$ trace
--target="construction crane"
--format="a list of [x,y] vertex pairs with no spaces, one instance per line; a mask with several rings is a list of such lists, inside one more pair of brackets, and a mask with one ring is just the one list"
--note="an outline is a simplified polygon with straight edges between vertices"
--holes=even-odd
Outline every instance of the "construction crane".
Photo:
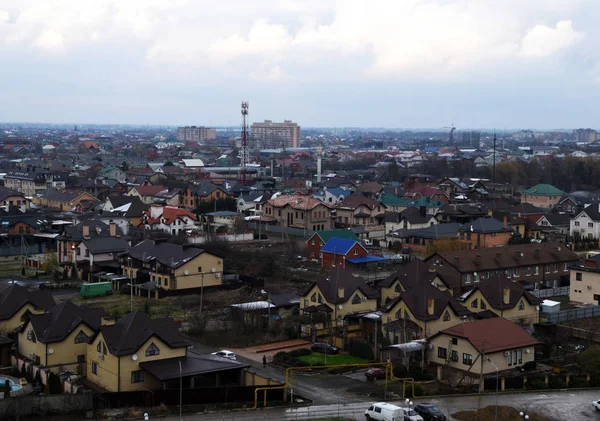
[[454,132],[456,129],[457,128],[453,125],[455,124],[453,122],[450,127],[444,127],[444,129],[446,129],[450,130],[449,135],[449,144],[453,144],[453,138]]

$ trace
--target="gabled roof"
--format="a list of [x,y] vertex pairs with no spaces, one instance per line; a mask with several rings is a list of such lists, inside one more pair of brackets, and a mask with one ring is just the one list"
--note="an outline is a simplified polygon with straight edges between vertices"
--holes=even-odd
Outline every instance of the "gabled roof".
[[283,207],[289,205],[292,209],[303,210],[310,210],[320,205],[327,207],[329,207],[329,205],[318,200],[308,196],[296,195],[280,195],[275,198],[268,201],[269,204],[275,207]]
[[560,196],[565,195],[563,191],[549,184],[538,184],[525,190],[522,194],[532,195],[555,196]]
[[192,247],[184,247],[179,245],[163,242],[155,242],[151,240],[145,240],[130,248],[128,254],[132,257],[145,262],[156,260],[162,264],[172,268],[177,268],[205,252],[203,249]]
[[546,211],[529,203],[519,203],[507,210],[512,214],[531,215],[542,214],[546,213]]
[[44,314],[30,316],[30,322],[35,333],[36,339],[43,343],[53,343],[62,341],[83,323],[95,332],[100,326],[101,322],[101,318],[105,313],[103,309],[89,308],[83,308],[76,305],[69,301],[64,302],[55,306]]
[[187,210],[180,208],[171,207],[165,206],[167,207],[162,207],[162,211],[159,211],[160,208],[156,207],[152,207],[145,212],[145,216],[148,218],[143,222],[150,225],[162,223],[162,218],[164,218],[164,224],[169,225],[178,218],[187,217],[196,222],[197,218],[195,214]]
[[56,305],[53,297],[49,290],[30,291],[25,288],[18,285],[12,285],[0,291],[0,320],[8,320],[26,304],[28,303],[39,309],[49,310]]
[[3,202],[9,197],[16,196],[20,196],[24,198],[21,200],[25,200],[24,197],[23,193],[21,193],[5,187],[4,186],[0,186],[0,203]]
[[460,232],[468,232],[479,233],[483,234],[494,233],[513,232],[513,228],[504,227],[504,223],[494,218],[488,216],[479,218],[472,222],[462,225],[459,229]]
[[189,347],[189,343],[182,338],[178,331],[177,327],[172,319],[151,319],[144,313],[140,311],[134,311],[110,326],[102,326],[100,330],[111,354],[118,356],[130,355],[136,353],[145,342],[153,336],[157,337],[168,346],[171,348]]
[[114,253],[121,253],[126,251],[129,247],[129,242],[125,238],[113,236],[115,237],[107,236],[109,237],[98,237],[88,240],[84,239],[83,242],[87,249],[89,250],[91,254]]
[[400,220],[406,219],[410,224],[423,224],[429,221],[434,217],[431,215],[423,215],[420,209],[416,207],[408,207],[400,213]]
[[321,252],[336,253],[336,254],[345,255],[357,244],[366,251],[368,251],[356,240],[344,238],[339,238],[333,237],[328,240],[324,245],[321,250]]
[[141,186],[136,186],[129,190],[128,194],[130,194],[133,189],[134,189],[142,196],[154,196],[158,193],[166,189],[166,187],[161,185],[149,185],[145,186],[143,185],[139,185]]
[[422,260],[417,259],[407,264],[402,266],[394,271],[391,275],[378,283],[378,287],[391,287],[398,279],[405,289],[412,289],[413,287],[421,282],[430,282],[439,274],[429,271],[429,266],[425,264]]
[[577,215],[574,219],[576,219],[583,213],[584,213],[591,219],[595,221],[600,221],[600,206],[592,205],[585,207],[583,211]]
[[565,214],[548,213],[544,215],[539,219],[545,218],[552,226],[568,226],[570,223],[570,219],[569,215]]
[[440,331],[432,337],[444,334],[468,340],[474,348],[480,352],[484,350],[487,354],[511,349],[537,345],[539,342],[521,327],[510,321],[501,317],[497,317],[460,323],[450,328]]
[[63,202],[71,202],[83,195],[88,193],[82,191],[72,190],[58,190],[54,188],[47,188],[42,194],[44,198],[54,201]]
[[[463,301],[467,300],[475,291],[479,290],[491,307],[498,310],[511,309],[517,306],[518,302],[523,298],[527,300],[532,305],[537,305],[544,301],[527,291],[518,283],[512,281],[502,274],[496,274],[487,279],[476,284],[474,288],[464,295]],[[504,290],[509,290],[509,298],[508,303],[504,303]]]
[[[63,237],[73,241],[83,241],[83,226],[89,226],[89,235],[91,239],[110,236],[110,226],[101,219],[95,219],[91,218],[80,222],[73,226],[65,226]],[[122,231],[117,224],[116,229],[117,235],[123,235]]]
[[315,232],[306,242],[310,241],[313,236],[318,236],[322,240],[324,244],[328,242],[331,238],[344,238],[350,240],[358,241],[358,238],[354,232],[348,229],[344,230],[345,229],[338,229],[336,230],[324,230]]
[[367,183],[362,183],[359,187],[359,191],[363,193],[376,193],[380,192],[383,188],[384,187],[380,184],[376,182],[365,182]]
[[448,238],[458,238],[458,230],[463,224],[453,222],[453,223],[436,224],[425,228],[409,229],[400,229],[387,234],[389,236],[401,238],[418,238],[438,240]]
[[355,209],[360,206],[365,206],[372,210],[379,206],[385,206],[373,200],[359,194],[352,194],[340,202],[340,206]]
[[[351,299],[358,288],[368,299],[375,299],[379,297],[379,292],[375,289],[363,278],[355,275],[350,271],[339,268],[331,271],[328,275],[322,276],[316,281],[312,283],[306,291],[304,297],[316,284],[326,300],[331,304],[344,303]],[[343,296],[338,298],[338,289],[343,289]]]

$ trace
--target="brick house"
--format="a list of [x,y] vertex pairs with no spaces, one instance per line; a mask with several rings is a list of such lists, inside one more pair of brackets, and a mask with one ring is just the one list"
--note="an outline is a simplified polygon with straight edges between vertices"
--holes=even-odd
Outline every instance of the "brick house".
[[465,224],[459,228],[459,239],[463,242],[467,243],[471,249],[477,249],[482,248],[503,246],[508,245],[513,233],[513,229],[508,226],[507,218],[505,217],[503,222],[491,217],[484,217],[476,220],[471,223]]
[[321,248],[321,261],[322,267],[327,268],[338,267],[340,266],[344,268],[346,267],[346,259],[351,258],[363,257],[369,254],[367,250],[356,240],[341,238],[337,238],[333,237]]
[[334,230],[318,231],[311,235],[306,242],[307,246],[307,257],[312,260],[319,259],[321,249],[330,239],[335,238],[343,238],[351,240],[358,241],[358,238],[354,232],[350,230],[343,230]]
[[559,203],[559,202],[565,193],[561,190],[549,184],[538,184],[525,190],[521,195],[521,203],[528,203],[541,208],[548,209]]
[[279,226],[317,231],[327,230],[331,229],[332,224],[331,211],[329,205],[323,203],[311,197],[295,194],[297,195],[281,195],[266,202],[264,206],[263,219],[275,223]]

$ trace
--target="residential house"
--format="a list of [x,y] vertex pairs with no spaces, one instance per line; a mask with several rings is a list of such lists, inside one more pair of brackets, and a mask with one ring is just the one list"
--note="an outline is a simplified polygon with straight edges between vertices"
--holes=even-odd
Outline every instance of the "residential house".
[[[442,367],[444,371],[451,370],[473,376],[498,374],[496,368],[501,372],[519,368],[529,362],[535,361],[535,347],[539,342],[523,328],[512,322],[503,318],[497,317],[460,323],[439,332],[430,339],[429,363]],[[484,357],[486,361],[481,361]],[[443,373],[447,375],[451,373]]]
[[155,194],[153,201],[154,203],[166,206],[178,207],[181,206],[182,189],[174,187],[167,187],[160,191]]
[[279,226],[315,231],[322,230],[330,230],[332,223],[331,210],[328,204],[325,204],[311,197],[295,194],[297,195],[280,195],[273,199],[267,201],[264,206],[263,219],[274,223]]
[[318,231],[311,235],[306,242],[307,246],[308,256],[309,259],[314,260],[320,259],[321,253],[321,249],[331,238],[339,238],[358,241],[358,238],[354,232],[348,229],[342,230],[334,230]]
[[141,288],[146,283],[151,282],[145,286],[165,290],[177,290],[201,288],[221,285],[223,277],[223,258],[196,247],[182,246],[161,241],[144,240],[129,249],[123,263],[123,271]]
[[446,223],[442,224],[435,224],[426,228],[410,229],[400,229],[386,234],[386,240],[389,247],[409,249],[411,253],[422,257],[426,257],[437,251],[441,244],[444,250],[449,244],[454,249],[459,249],[468,248],[468,244],[460,242],[458,230],[464,225],[457,223]]
[[432,262],[433,269],[439,269],[444,271],[444,280],[451,284],[452,289],[460,293],[463,289],[470,288],[475,284],[495,274],[502,274],[513,281],[535,288],[545,287],[557,287],[568,284],[568,278],[569,266],[579,260],[579,256],[564,245],[559,243],[532,243],[528,244],[506,246],[501,248],[483,248],[475,251],[469,250],[459,250],[436,253],[428,258],[425,262]]
[[593,205],[597,206],[600,205],[600,197],[596,194],[585,191],[579,191],[563,196],[557,205],[555,205],[554,210],[557,210],[561,212],[566,212],[570,214],[576,214],[583,210],[587,206]]
[[431,200],[440,201],[444,203],[447,203],[449,199],[448,195],[444,191],[432,187],[424,186],[418,186],[411,188],[407,189],[404,193],[404,198],[411,200],[419,199],[425,197],[429,197]]
[[460,180],[459,178],[446,177],[441,181],[439,182],[437,186],[439,190],[443,191],[448,197],[454,199],[460,196],[467,196],[470,190],[468,185]]
[[555,206],[565,194],[563,191],[549,184],[538,184],[525,190],[521,195],[521,203],[528,203],[540,208],[549,209]]
[[[103,213],[107,212],[112,215],[118,215],[127,218],[132,226],[138,226],[142,223],[144,215],[150,207],[150,205],[143,203],[138,196],[111,196],[106,199],[102,208]],[[127,234],[127,233],[124,229],[124,233]]]
[[233,195],[227,191],[225,187],[218,185],[206,180],[202,180],[199,184],[188,187],[182,192],[183,206],[189,209],[194,209],[202,203],[208,203],[233,197]]
[[155,197],[158,193],[163,191],[167,189],[164,185],[141,185],[132,187],[127,193],[128,196],[137,196],[144,203],[150,205],[155,203]]
[[58,190],[54,188],[47,188],[41,196],[35,196],[33,199],[33,203],[40,206],[55,209],[62,211],[71,211],[75,209],[79,203],[86,200],[89,201],[98,201],[98,199],[88,193],[82,191],[68,190]]
[[[231,211],[218,211],[216,212],[210,212],[202,214],[202,226],[205,228],[205,232],[223,233],[232,232],[236,227],[237,222],[242,217],[239,213]],[[238,224],[237,227],[241,227]]]
[[570,220],[570,236],[574,237],[583,238],[596,239],[600,238],[600,205],[590,205],[585,208]]
[[426,213],[426,208],[424,207],[418,208],[410,207],[400,212],[385,212],[385,226],[386,224],[385,232],[387,233],[401,229],[417,229],[429,227],[438,223],[437,219],[432,215]]
[[32,172],[10,171],[4,177],[4,186],[9,189],[18,192],[23,193],[24,196],[32,198],[46,189],[46,177],[44,171]]
[[86,308],[77,306],[68,300],[55,306],[45,313],[41,314],[31,314],[27,320],[20,329],[18,336],[18,351],[20,355],[34,361],[35,364],[49,369],[57,374],[67,369],[77,372],[85,376],[85,364],[88,344],[88,340],[95,335],[101,324],[101,317],[105,314],[103,309]]
[[238,213],[248,215],[254,215],[258,216],[262,215],[263,211],[263,207],[266,202],[270,199],[272,195],[267,192],[250,192],[250,193],[241,195],[236,199],[237,205],[237,209]]
[[88,219],[71,226],[66,226],[57,238],[57,257],[59,263],[71,276],[75,276],[79,279],[87,280],[90,274],[105,269],[109,271],[118,271],[119,265],[117,261],[117,256],[129,249],[129,239],[125,237],[121,229],[116,223],[100,219]]
[[446,204],[439,208],[436,214],[436,217],[440,223],[459,222],[457,223],[465,224],[473,221],[479,218],[486,216],[487,212],[487,208],[480,204],[467,203],[469,204],[451,204],[453,205]]
[[376,182],[366,182],[361,184],[358,188],[358,192],[363,196],[372,199],[376,199],[383,190],[383,186]]
[[427,214],[436,215],[441,207],[445,205],[443,202],[426,197],[422,197],[418,199],[411,199],[401,198],[397,196],[388,194],[382,194],[380,197],[380,202],[385,205],[388,211],[401,212],[410,207],[414,207],[418,208],[425,207]]
[[119,168],[115,167],[106,167],[99,170],[98,176],[104,177],[108,179],[115,180],[121,183],[127,183],[127,174]]
[[344,189],[337,187],[334,187],[322,190],[321,190],[313,194],[314,198],[326,203],[333,205],[335,205],[341,202],[352,194],[352,191]]
[[570,293],[569,295],[570,301],[585,305],[600,305],[600,254],[586,259],[583,263],[577,263],[570,267]]
[[26,198],[23,193],[21,193],[3,186],[0,186],[0,205],[7,206],[14,206],[18,208],[22,211],[25,211],[30,208],[30,204],[31,200]]
[[350,228],[348,227],[360,228],[363,232],[359,233],[361,237],[372,238],[383,238],[385,235],[385,216],[386,206],[360,194],[353,194],[339,203],[335,210],[335,218],[336,227],[343,228]]
[[535,296],[526,290],[520,283],[514,282],[504,275],[496,274],[477,283],[472,289],[460,296],[461,303],[472,312],[476,313],[485,312],[491,312],[498,316],[512,321],[521,325],[532,325],[539,322],[539,318],[540,306],[543,300]]
[[195,214],[185,209],[175,207],[161,206],[151,206],[143,215],[143,219],[141,224],[145,229],[162,231],[173,235],[177,235],[187,230],[194,229],[196,225],[197,218]]
[[470,223],[465,224],[458,229],[460,241],[467,243],[471,249],[476,249],[490,247],[495,247],[508,245],[514,231],[508,225],[506,216],[503,222],[491,217],[486,216],[478,219]]
[[359,241],[351,239],[334,237],[329,239],[321,249],[320,259],[322,267],[329,269],[337,267],[346,268],[346,259],[353,258],[364,257],[368,255],[369,253],[363,245]]
[[52,309],[55,305],[54,297],[49,290],[35,290],[31,291],[17,284],[13,284],[1,290],[0,291],[0,331],[2,335],[6,335],[16,339],[15,329],[21,326],[28,318],[32,314],[36,314],[43,313]]
[[519,203],[507,209],[506,211],[513,215],[529,220],[535,224],[540,217],[547,213],[541,208],[537,207],[532,204],[528,203]]

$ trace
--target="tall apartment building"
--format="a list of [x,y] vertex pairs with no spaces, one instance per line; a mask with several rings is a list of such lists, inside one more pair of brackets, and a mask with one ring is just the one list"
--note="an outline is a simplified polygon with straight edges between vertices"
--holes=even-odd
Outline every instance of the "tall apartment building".
[[591,129],[587,128],[588,129],[578,129],[574,131],[575,136],[577,142],[590,143],[594,142],[594,141],[598,140],[598,134],[596,130]]
[[260,148],[281,148],[284,146],[287,148],[296,148],[300,147],[300,126],[290,120],[286,120],[282,123],[277,123],[270,120],[266,120],[263,122],[257,123],[253,123],[251,127],[251,133]]
[[179,127],[177,133],[177,139],[181,141],[194,141],[198,142],[206,140],[212,140],[217,138],[216,129],[199,126],[187,126],[183,127]]

